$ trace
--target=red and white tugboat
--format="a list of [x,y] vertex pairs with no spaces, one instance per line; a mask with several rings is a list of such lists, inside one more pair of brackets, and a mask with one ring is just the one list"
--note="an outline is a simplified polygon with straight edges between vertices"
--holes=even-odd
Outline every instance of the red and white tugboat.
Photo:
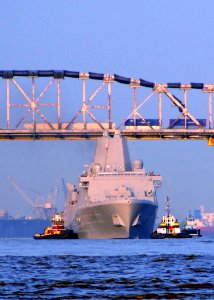
[[79,237],[75,234],[74,234],[72,230],[67,229],[64,227],[64,223],[63,214],[61,213],[56,213],[52,219],[52,225],[45,228],[44,232],[42,234],[38,234],[38,233],[34,235],[34,239],[75,239]]
[[161,221],[157,229],[151,234],[151,238],[154,239],[173,238],[190,238],[193,237],[186,232],[182,232],[180,228],[180,225],[177,219],[171,214],[170,207],[170,200],[167,196],[166,205],[167,214],[163,216]]

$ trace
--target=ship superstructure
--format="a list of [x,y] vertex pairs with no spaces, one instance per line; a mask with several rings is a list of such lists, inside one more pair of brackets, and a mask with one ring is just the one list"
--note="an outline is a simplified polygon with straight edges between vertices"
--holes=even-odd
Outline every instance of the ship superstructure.
[[118,132],[112,137],[106,133],[103,137],[98,140],[96,150],[94,161],[88,168],[86,172],[79,178],[78,189],[71,185],[69,188],[68,200],[64,211],[65,225],[68,229],[72,229],[80,238],[95,239],[120,238],[149,238],[153,230],[155,220],[158,206],[157,202],[156,193],[157,188],[161,185],[161,179],[160,175],[146,174],[143,164],[141,160],[135,160],[132,167],[126,141]]

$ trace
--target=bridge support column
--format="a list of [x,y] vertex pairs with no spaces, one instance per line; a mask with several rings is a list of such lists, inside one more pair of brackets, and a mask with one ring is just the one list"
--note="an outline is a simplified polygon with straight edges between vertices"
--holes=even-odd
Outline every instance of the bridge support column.
[[162,127],[162,93],[158,93],[158,112],[159,126]]
[[8,79],[6,79],[6,124],[7,122],[6,126],[8,130],[10,127],[10,80]]
[[209,93],[208,98],[208,103],[209,101],[208,107],[209,121],[209,129],[212,129],[213,125],[212,114],[212,93]]

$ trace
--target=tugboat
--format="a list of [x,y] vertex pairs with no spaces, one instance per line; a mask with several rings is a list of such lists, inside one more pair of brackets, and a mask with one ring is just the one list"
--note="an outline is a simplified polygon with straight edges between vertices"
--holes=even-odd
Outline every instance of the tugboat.
[[151,234],[151,238],[154,239],[174,238],[192,238],[192,236],[187,232],[181,231],[179,222],[178,221],[170,212],[170,200],[168,196],[167,195],[166,206],[167,214],[163,216],[161,221],[157,229]]
[[44,232],[41,234],[38,233],[34,235],[34,239],[76,239],[79,237],[73,231],[65,228],[64,225],[63,214],[61,213],[56,213],[52,219],[52,225],[45,228]]
[[200,237],[202,236],[200,232],[200,229],[197,229],[196,224],[197,226],[197,223],[194,217],[190,214],[189,214],[186,219],[185,224],[184,222],[184,227],[182,229],[182,233],[185,234],[191,235],[193,237]]

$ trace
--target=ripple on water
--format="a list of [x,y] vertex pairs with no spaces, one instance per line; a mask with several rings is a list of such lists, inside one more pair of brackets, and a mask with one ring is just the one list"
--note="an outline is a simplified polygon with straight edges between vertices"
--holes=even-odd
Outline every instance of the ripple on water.
[[135,255],[92,255],[60,255],[14,256],[0,256],[0,265],[1,269],[0,278],[0,299],[49,299],[53,300],[60,299],[108,299],[112,298],[119,299],[214,299],[213,289],[214,291],[214,265],[213,254],[205,255],[192,253],[188,254],[184,253],[178,253],[166,254],[165,252],[154,254],[149,254],[149,249],[145,254],[140,247]]

